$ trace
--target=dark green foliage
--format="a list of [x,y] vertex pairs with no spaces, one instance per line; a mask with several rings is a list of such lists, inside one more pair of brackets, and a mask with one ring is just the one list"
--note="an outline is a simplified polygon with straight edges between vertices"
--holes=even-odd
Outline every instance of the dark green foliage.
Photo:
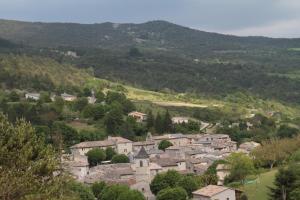
[[100,90],[95,93],[96,100],[97,98],[96,103],[100,103],[104,101],[105,101],[105,94]]
[[83,97],[76,99],[73,103],[73,109],[76,111],[81,111],[88,105],[88,101],[87,98]]
[[147,118],[146,122],[147,126],[148,129],[153,128],[155,124],[155,121],[154,116],[151,110],[149,110],[147,114]]
[[182,188],[180,187],[176,187],[174,188],[167,188],[160,191],[157,195],[156,199],[159,200],[186,200],[188,196],[186,191]]
[[285,168],[280,168],[275,178],[274,187],[270,188],[270,197],[271,199],[286,200],[294,200],[299,199],[300,178],[300,171],[299,164],[293,164]]
[[105,117],[105,124],[107,133],[112,135],[116,135],[120,130],[120,126],[124,123],[123,118],[123,113],[119,106],[113,106],[110,111],[109,111]]
[[101,198],[101,197],[103,191],[107,186],[108,185],[104,182],[96,182],[92,184],[91,188],[93,193],[96,198],[100,200]]
[[117,154],[115,150],[111,147],[108,147],[108,149],[107,147],[105,151],[106,155],[106,160],[110,160]]
[[174,132],[179,133],[177,132],[182,133],[199,133],[200,127],[198,122],[193,121],[189,120],[187,123],[175,124],[174,128]]
[[31,125],[22,120],[12,124],[8,122],[7,118],[0,114],[0,147],[1,145],[0,152],[0,199],[59,199],[62,197],[69,198],[67,186],[69,178],[62,173],[58,176],[53,176],[53,174],[58,172],[59,167],[58,156],[53,148],[49,145],[45,144],[42,138],[38,137]]
[[83,93],[82,93],[84,97],[88,97],[92,95],[91,90],[88,88],[84,88],[83,91]]
[[88,158],[89,165],[92,167],[92,166],[96,166],[106,159],[105,151],[101,149],[97,148],[96,148],[94,149],[93,149],[87,152],[86,155]]
[[134,47],[132,48],[130,48],[129,53],[128,53],[130,57],[138,57],[142,56],[142,55],[138,48]]
[[173,145],[170,141],[166,140],[162,140],[159,144],[158,149],[165,151],[165,149],[171,146],[173,146]]
[[135,190],[130,190],[127,186],[123,185],[111,185],[113,186],[106,187],[103,191],[101,195],[101,200],[139,200],[145,200],[143,195],[139,192]]
[[171,115],[170,115],[168,110],[167,110],[164,116],[163,121],[163,128],[164,132],[168,132],[169,133],[171,132],[173,127],[172,126],[172,122]]
[[92,141],[103,140],[104,139],[106,135],[100,131],[96,130],[88,130],[82,129],[84,130],[79,131],[78,136],[78,140],[79,138],[80,142],[88,141]]
[[198,185],[196,181],[195,177],[191,176],[186,176],[182,177],[178,183],[178,186],[184,189],[187,193],[190,199],[191,197],[192,199],[192,192],[196,191],[198,189]]
[[87,186],[81,183],[77,182],[76,183],[75,181],[71,183],[69,187],[70,187],[71,191],[75,192],[80,198],[80,200],[94,200],[95,198],[95,197],[91,189]]
[[104,117],[105,111],[104,106],[98,104],[92,105],[91,106],[90,104],[85,106],[82,112],[83,117],[88,118],[90,118],[94,120],[98,120]]
[[14,91],[11,91],[9,95],[9,99],[11,102],[15,102],[19,101],[20,97],[18,93]]
[[69,147],[79,142],[79,136],[77,131],[73,128],[67,125],[63,122],[54,122],[53,127],[52,125],[52,130],[54,137],[58,137],[62,136],[63,143],[68,147]]
[[276,134],[277,134],[278,137],[283,138],[291,138],[299,133],[299,130],[296,128],[290,127],[287,125],[281,125]]
[[171,187],[172,188],[177,186],[178,182],[181,178],[181,176],[178,172],[173,170],[169,170],[168,172],[157,174],[151,182],[150,187],[152,193],[156,195],[158,192],[169,187]]
[[117,154],[113,156],[111,162],[114,163],[129,163],[129,159],[126,155],[122,154]]
[[155,130],[156,132],[161,134],[162,133],[164,132],[164,123],[163,119],[160,114],[161,113],[158,113],[155,120]]

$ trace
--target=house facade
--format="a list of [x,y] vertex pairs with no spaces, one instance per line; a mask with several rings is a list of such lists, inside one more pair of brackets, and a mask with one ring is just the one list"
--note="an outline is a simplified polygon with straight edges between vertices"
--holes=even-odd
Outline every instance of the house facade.
[[235,190],[226,187],[213,185],[209,185],[205,187],[193,192],[193,200],[236,200]]

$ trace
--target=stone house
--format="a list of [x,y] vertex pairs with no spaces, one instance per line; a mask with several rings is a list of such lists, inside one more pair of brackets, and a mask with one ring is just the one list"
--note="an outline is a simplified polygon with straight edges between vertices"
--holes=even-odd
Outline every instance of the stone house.
[[110,137],[110,136],[106,139],[108,140],[98,141],[92,141],[82,142],[71,147],[70,148],[73,155],[84,155],[90,150],[95,148],[99,148],[104,150],[109,147],[113,148],[118,154],[123,154],[127,155],[133,151],[132,142],[133,144],[133,142],[127,139],[120,137]]
[[139,152],[142,147],[144,147],[146,151],[151,151],[149,150],[157,149],[158,147],[156,143],[154,142],[156,141],[150,140],[146,140],[148,141],[144,141],[134,142],[133,145],[133,152]]
[[193,192],[193,200],[236,200],[235,190],[233,189],[221,186],[211,185],[209,185],[205,187]]

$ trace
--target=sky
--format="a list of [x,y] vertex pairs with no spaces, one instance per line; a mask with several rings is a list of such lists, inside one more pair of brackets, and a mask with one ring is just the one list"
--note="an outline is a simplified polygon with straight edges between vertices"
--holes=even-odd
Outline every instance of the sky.
[[285,37],[289,38],[300,37],[300,0],[0,0],[0,18],[28,21],[57,22],[98,23],[106,22],[125,23],[141,23],[153,20],[164,20],[185,26],[206,31],[245,36],[252,36]]

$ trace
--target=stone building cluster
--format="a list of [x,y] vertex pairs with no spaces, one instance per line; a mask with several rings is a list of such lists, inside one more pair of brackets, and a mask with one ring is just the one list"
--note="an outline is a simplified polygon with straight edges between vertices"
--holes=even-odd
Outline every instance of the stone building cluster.
[[[231,153],[237,151],[237,146],[236,142],[232,141],[228,135],[222,134],[200,134],[186,135],[180,134],[167,134],[159,136],[152,136],[149,134],[146,141],[134,142],[121,137],[109,137],[105,140],[99,141],[82,142],[71,147],[71,155],[69,160],[65,160],[65,166],[70,173],[79,181],[89,184],[99,181],[104,181],[108,183],[112,183],[126,184],[131,188],[139,190],[145,195],[146,199],[150,200],[155,198],[150,189],[150,183],[156,174],[170,170],[175,170],[183,174],[191,173],[200,174],[204,173],[207,169],[214,161],[225,158]],[[108,162],[104,164],[89,168],[85,154],[90,150],[94,148],[105,149],[109,147],[114,148],[117,153],[127,155],[130,159],[130,163],[126,163],[112,164]],[[158,145],[163,140],[169,140],[173,145],[162,151],[158,149]]]

